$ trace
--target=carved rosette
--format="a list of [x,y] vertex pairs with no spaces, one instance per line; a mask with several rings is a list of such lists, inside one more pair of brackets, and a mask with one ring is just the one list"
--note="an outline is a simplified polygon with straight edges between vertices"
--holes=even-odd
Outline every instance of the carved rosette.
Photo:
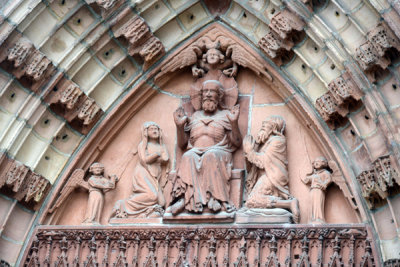
[[4,154],[1,158],[0,163],[1,168],[0,171],[0,188],[4,188],[6,194],[16,199],[21,202],[27,203],[31,203],[36,204],[41,202],[44,198],[47,193],[50,186],[50,182],[45,178],[38,174],[31,171],[30,168],[15,160],[7,158]]
[[53,88],[53,90],[49,90],[44,99],[49,105],[50,109],[57,114],[65,118],[73,128],[83,134],[86,134],[93,126],[103,113],[102,109],[98,105],[95,100],[84,94],[77,84],[67,79],[61,79]]
[[[369,240],[371,237],[365,226],[341,226],[305,226],[289,228],[282,226],[271,226],[236,228],[231,226],[177,227],[173,229],[168,226],[153,228],[135,226],[129,229],[123,228],[104,227],[100,229],[80,228],[68,229],[64,227],[39,227],[23,261],[27,265],[33,262],[39,263],[41,267],[53,264],[61,261],[72,266],[74,262],[84,262],[86,266],[94,266],[100,262],[107,262],[109,266],[126,266],[126,263],[132,263],[135,267],[139,261],[145,266],[218,266],[223,261],[225,266],[248,266],[254,263],[258,266],[278,266],[273,263],[281,264],[309,263],[303,266],[316,265],[318,261],[321,266],[371,266],[369,265],[359,265],[363,262],[373,262],[377,255]],[[292,259],[292,252],[299,248],[301,249],[299,260]],[[316,258],[312,248],[313,244],[319,247],[321,257]],[[347,244],[353,241],[360,249],[350,246],[346,249],[341,249],[342,244]],[[319,245],[322,238],[327,245]],[[171,244],[178,249],[169,249]],[[114,253],[108,253],[112,246]],[[61,249],[50,249],[56,246]],[[52,257],[46,257],[50,252]],[[257,253],[248,253],[249,250]],[[261,255],[270,255],[265,258]]]
[[368,40],[356,49],[355,57],[369,79],[373,82],[381,78],[382,74],[387,68],[391,63],[391,59],[396,53],[400,52],[400,46],[399,41],[391,30],[383,23],[379,24],[367,34]]
[[387,156],[380,157],[372,163],[373,168],[369,170],[364,171],[357,176],[357,181],[358,180],[361,186],[362,192],[363,197],[367,200],[367,203],[370,208],[374,208],[376,204],[380,200],[386,199],[390,194],[390,190],[396,186],[400,186],[400,177],[397,170],[392,166],[391,162],[391,158],[388,154]]
[[316,108],[326,123],[332,128],[334,128],[343,121],[343,119],[349,112],[349,108],[357,103],[361,99],[362,95],[361,91],[350,77],[349,73],[345,73],[331,82],[330,82],[328,86],[329,91],[320,97],[316,101]]
[[163,45],[159,39],[152,34],[149,27],[144,20],[144,19],[137,15],[127,20],[123,18],[132,14],[129,8],[123,11],[112,23],[115,24],[112,28],[115,37],[119,38],[121,37],[129,42],[128,52],[131,56],[138,55],[144,60],[144,68],[146,69],[165,54],[165,50]]
[[303,30],[305,25],[303,21],[295,14],[287,10],[284,10],[279,12],[271,18],[271,21],[269,25],[270,31],[265,36],[261,38],[258,44],[261,50],[275,62],[279,66],[286,63],[292,58],[294,54],[291,50],[295,44],[299,42],[302,38],[304,34]]
[[28,39],[17,34],[15,34],[5,41],[0,52],[0,63],[5,61],[4,67],[17,77],[25,87],[30,88],[33,92],[37,92],[40,87],[45,84],[55,69],[51,62],[43,53],[36,49],[32,43]]

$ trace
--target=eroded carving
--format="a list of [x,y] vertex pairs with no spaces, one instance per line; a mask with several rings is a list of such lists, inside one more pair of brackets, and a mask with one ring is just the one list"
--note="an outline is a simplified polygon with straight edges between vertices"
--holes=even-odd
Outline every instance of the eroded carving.
[[290,41],[286,41],[281,39],[277,34],[272,31],[270,31],[263,37],[259,40],[258,44],[261,50],[275,62],[279,67],[286,62],[290,61],[293,56],[291,49],[294,45],[294,43]]
[[[169,155],[166,147],[163,141],[162,132],[161,128],[155,122],[145,122],[142,127],[142,139],[138,146],[138,154],[139,160],[133,173],[132,186],[132,193],[128,199],[119,200],[115,205],[111,216],[115,218],[149,218],[160,217],[163,215],[166,202],[164,197],[163,190],[167,182],[167,173],[166,166],[169,161]],[[115,223],[118,221],[111,219],[111,222]]]
[[353,81],[347,72],[329,83],[328,87],[329,91],[320,97],[316,101],[316,108],[322,117],[325,121],[331,128],[335,128],[340,125],[344,123],[344,119],[349,112],[350,108],[356,105],[362,96],[362,92]]
[[351,192],[345,180],[344,179],[336,162],[330,161],[323,157],[317,157],[312,163],[313,171],[305,177],[301,179],[304,184],[309,184],[311,185],[310,189],[311,205],[310,213],[308,219],[308,223],[316,224],[319,223],[326,223],[325,218],[325,195],[327,187],[333,182],[339,186],[345,196],[349,201],[350,205],[354,208],[356,208],[354,197]]
[[272,116],[264,120],[256,138],[254,138],[250,135],[246,136],[243,142],[243,149],[246,158],[251,165],[246,182],[246,189],[248,197],[245,204],[245,208],[241,210],[244,214],[257,212],[259,214],[265,214],[265,223],[271,223],[268,219],[269,215],[276,216],[274,215],[288,216],[287,209],[293,213],[291,215],[294,222],[298,224],[300,217],[300,212],[298,202],[289,192],[288,184],[289,180],[287,168],[286,138],[284,135],[286,124],[283,118],[279,116]]
[[305,25],[303,21],[301,20],[299,16],[285,9],[285,10],[276,13],[271,19],[269,26],[275,33],[277,33],[282,40],[289,40],[295,43],[299,38],[299,34],[302,32]]
[[368,32],[367,36],[368,40],[366,42],[356,49],[356,58],[369,79],[373,82],[381,78],[383,73],[391,63],[392,58],[400,52],[400,48],[399,41],[388,27],[385,24],[381,23],[369,32]]
[[382,200],[387,198],[391,193],[391,189],[400,186],[400,177],[397,170],[392,166],[391,159],[390,155],[380,157],[372,163],[373,168],[369,170],[365,170],[357,176],[357,181],[361,184],[362,194],[367,201],[368,206],[372,209],[377,204]]
[[[134,16],[133,18],[129,19],[124,23],[113,27],[115,37],[123,37],[129,42],[128,53],[132,56],[137,55],[141,56],[145,63],[144,68],[147,68],[157,60],[165,54],[165,49],[162,43],[158,38],[153,35],[145,21],[139,16]],[[124,16],[130,15],[130,10],[128,9],[122,12],[120,16],[118,16],[117,20],[123,20]]]
[[94,120],[97,114],[99,113],[100,109],[100,108],[96,103],[94,99],[88,97],[81,107],[80,109],[77,117],[83,122],[83,125],[91,125]]

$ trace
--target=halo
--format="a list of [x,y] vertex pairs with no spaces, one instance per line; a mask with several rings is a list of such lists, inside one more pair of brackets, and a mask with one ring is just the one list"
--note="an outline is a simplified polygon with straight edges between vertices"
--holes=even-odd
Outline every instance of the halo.
[[237,103],[238,97],[238,89],[236,81],[233,77],[228,77],[223,74],[221,70],[213,70],[215,71],[210,71],[203,77],[199,79],[191,86],[190,95],[190,100],[192,105],[196,111],[201,109],[202,105],[201,102],[202,94],[201,90],[204,83],[213,82],[218,83],[223,87],[224,94],[221,105],[225,108],[229,109],[233,107]]

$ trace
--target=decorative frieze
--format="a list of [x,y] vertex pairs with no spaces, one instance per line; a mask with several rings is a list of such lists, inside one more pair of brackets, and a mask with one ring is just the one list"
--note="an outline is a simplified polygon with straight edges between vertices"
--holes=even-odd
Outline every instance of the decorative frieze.
[[396,186],[400,186],[400,177],[398,173],[391,163],[391,159],[389,155],[380,157],[372,163],[373,168],[369,170],[364,171],[356,177],[361,185],[362,193],[363,197],[366,199],[368,204],[370,208],[374,208],[376,203],[380,200],[386,199],[390,194],[390,189]]
[[400,259],[391,259],[384,262],[384,267],[396,267],[400,266]]
[[291,50],[295,44],[299,42],[304,34],[303,29],[305,25],[303,21],[295,14],[287,10],[284,10],[279,12],[271,18],[271,21],[269,25],[270,31],[265,36],[261,38],[258,44],[261,50],[275,62],[279,66],[286,63],[292,58],[294,54]]
[[316,108],[322,117],[328,125],[332,128],[334,128],[343,121],[343,119],[349,112],[349,108],[361,99],[362,95],[361,91],[353,81],[348,73],[344,73],[343,75],[330,82],[328,86],[329,91],[320,97],[316,101]]
[[[114,36],[118,38],[121,37],[128,41],[128,52],[131,56],[138,55],[144,60],[144,68],[146,69],[151,65],[157,60],[165,54],[165,50],[163,45],[159,39],[152,34],[149,27],[144,20],[144,19],[139,16],[135,15],[131,18],[127,20],[124,18],[132,14],[129,8],[120,13],[121,14],[111,23],[116,25],[112,27],[113,33],[114,31]],[[121,21],[126,21],[122,23]]]
[[355,56],[361,67],[369,79],[374,82],[379,79],[383,75],[381,75],[387,68],[391,63],[392,58],[400,51],[400,46],[399,41],[394,34],[384,23],[379,24],[367,34],[368,40],[356,49],[356,53]]
[[0,187],[4,193],[16,199],[21,202],[34,204],[39,203],[43,200],[50,186],[50,182],[45,178],[38,174],[32,171],[25,165],[15,160],[8,158],[3,154],[1,158],[0,167],[1,165],[0,174]]
[[[371,236],[364,225],[332,226],[301,226],[297,227],[279,226],[250,226],[243,227],[218,225],[214,226],[203,226],[180,227],[160,226],[151,228],[142,226],[118,227],[108,227],[74,228],[43,226],[39,227],[26,253],[24,260],[25,266],[36,266],[31,264],[37,264],[43,266],[67,263],[72,266],[97,266],[96,264],[105,263],[109,266],[243,266],[318,266],[373,266],[376,253],[369,240]],[[360,265],[363,261],[367,265]]]
[[67,120],[73,128],[85,135],[93,126],[101,116],[103,112],[94,99],[91,98],[84,94],[77,84],[67,79],[61,79],[53,88],[53,90],[49,90],[44,99],[49,105],[50,109]]
[[5,43],[2,46],[0,53],[0,61],[5,69],[17,77],[24,86],[31,89],[32,91],[37,92],[41,86],[45,84],[54,72],[55,68],[52,64],[50,59],[47,58],[41,51],[37,50],[31,42],[26,38],[17,34],[7,39]]

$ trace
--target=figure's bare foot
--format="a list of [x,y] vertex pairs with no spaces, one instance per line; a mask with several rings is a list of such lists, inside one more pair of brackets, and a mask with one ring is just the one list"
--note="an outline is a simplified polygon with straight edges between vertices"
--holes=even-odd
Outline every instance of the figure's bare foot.
[[290,206],[291,211],[293,215],[293,219],[294,223],[298,224],[300,221],[300,212],[298,200],[293,198],[291,203]]
[[182,198],[180,199],[179,199],[176,203],[171,206],[171,213],[174,215],[176,215],[180,213],[184,210],[185,204],[184,199]]
[[211,197],[208,202],[208,207],[211,211],[216,212],[217,212],[221,210],[221,206],[220,202],[216,200],[212,197]]
[[232,204],[231,204],[228,202],[223,202],[224,210],[225,208],[226,212],[230,213],[236,210],[236,207]]

